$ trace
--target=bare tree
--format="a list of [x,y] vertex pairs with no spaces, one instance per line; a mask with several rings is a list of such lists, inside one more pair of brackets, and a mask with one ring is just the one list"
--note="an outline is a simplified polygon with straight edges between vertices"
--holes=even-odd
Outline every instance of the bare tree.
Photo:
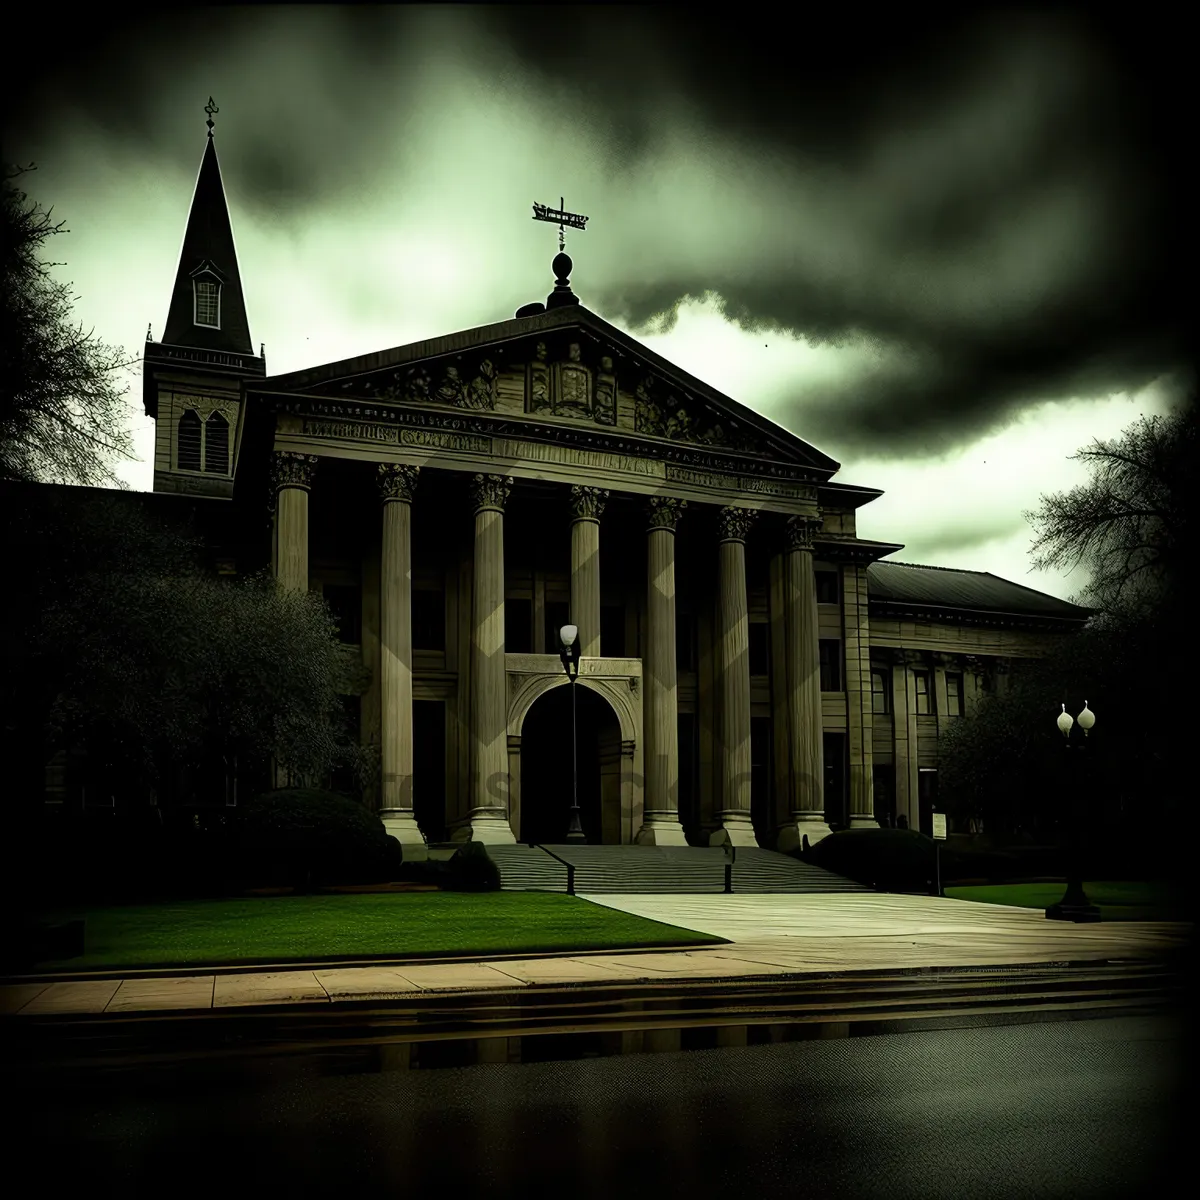
[[32,167],[5,166],[0,184],[0,478],[90,485],[121,484],[110,464],[117,459],[136,459],[128,423],[128,411],[119,372],[135,363],[121,349],[105,345],[72,324],[70,286],[53,280],[49,268],[63,264],[43,261],[41,250],[49,237],[67,231],[13,182]]
[[1194,543],[1196,529],[1197,417],[1192,396],[1186,406],[1166,416],[1144,417],[1115,441],[1095,441],[1072,458],[1095,467],[1093,479],[1065,493],[1042,496],[1039,510],[1025,514],[1038,533],[1031,549],[1036,568],[1086,565],[1092,578],[1080,599],[1104,613],[1140,617],[1162,608],[1182,585],[1185,559]]

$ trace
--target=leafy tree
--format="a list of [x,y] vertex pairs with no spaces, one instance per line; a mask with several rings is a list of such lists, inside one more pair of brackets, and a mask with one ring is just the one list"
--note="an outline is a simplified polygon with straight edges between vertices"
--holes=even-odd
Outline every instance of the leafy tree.
[[50,269],[64,264],[44,262],[41,253],[49,237],[67,231],[13,182],[32,167],[4,166],[0,187],[0,478],[98,484],[119,482],[110,465],[111,460],[136,458],[128,425],[128,407],[118,373],[134,363],[118,348],[107,346],[72,325],[70,286],[53,280]]
[[197,556],[202,540],[193,532],[165,524],[138,494],[34,487],[10,503],[9,560],[23,562],[29,578],[9,627],[9,669],[3,685],[4,737],[10,756],[35,754],[40,767],[61,747],[82,743],[128,786],[159,786],[169,761],[196,765],[276,756],[300,774],[318,778],[340,765],[349,765],[363,784],[370,782],[372,757],[347,741],[340,692],[362,690],[361,668],[336,641],[332,619],[318,595],[285,593],[266,574],[225,580],[204,569]]

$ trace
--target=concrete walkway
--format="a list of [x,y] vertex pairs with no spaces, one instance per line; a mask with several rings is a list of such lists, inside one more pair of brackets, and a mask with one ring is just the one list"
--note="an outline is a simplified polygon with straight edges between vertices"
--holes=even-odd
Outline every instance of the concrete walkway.
[[383,966],[250,969],[234,974],[95,979],[0,984],[0,1013],[30,1016],[170,1012],[410,998],[419,993],[492,992],[552,985],[612,985],[614,981],[731,980],[885,970],[1168,958],[1191,945],[1192,925],[1180,922],[1062,923],[1047,920],[1042,911],[945,899],[869,893],[862,895],[609,895],[582,897],[595,903],[677,926],[731,939],[731,944],[684,951],[594,953],[536,958]]

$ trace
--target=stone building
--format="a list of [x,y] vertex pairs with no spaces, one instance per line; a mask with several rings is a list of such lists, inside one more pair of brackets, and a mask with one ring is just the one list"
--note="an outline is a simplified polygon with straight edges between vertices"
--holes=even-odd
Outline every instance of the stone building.
[[[224,191],[210,131],[162,339],[145,345],[144,409],[156,422],[154,490],[227,501],[243,534],[238,571],[269,559],[283,586],[321,591],[340,620],[343,640],[360,650],[370,686],[349,701],[362,739],[381,745],[380,817],[411,853],[423,843],[470,837],[487,842],[556,841],[565,833],[575,767],[583,828],[594,843],[792,845],[830,830],[896,820],[927,829],[935,791],[938,731],[1004,682],[1008,665],[1082,625],[1088,611],[991,575],[887,561],[904,547],[858,537],[857,511],[882,493],[836,481],[837,461],[652,352],[584,307],[572,292],[568,256],[554,258],[555,284],[545,303],[525,305],[510,320],[275,377],[252,347]],[[559,654],[559,629],[578,626],[578,686],[570,687]]]

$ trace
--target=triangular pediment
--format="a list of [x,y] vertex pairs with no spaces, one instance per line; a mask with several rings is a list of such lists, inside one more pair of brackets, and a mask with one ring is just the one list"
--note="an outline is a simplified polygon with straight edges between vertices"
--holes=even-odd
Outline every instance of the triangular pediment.
[[788,462],[824,478],[838,470],[838,463],[779,426],[684,371],[578,304],[262,381],[262,391],[349,401],[455,408],[527,420],[531,427],[548,423],[586,427],[645,440],[647,453],[664,441]]

